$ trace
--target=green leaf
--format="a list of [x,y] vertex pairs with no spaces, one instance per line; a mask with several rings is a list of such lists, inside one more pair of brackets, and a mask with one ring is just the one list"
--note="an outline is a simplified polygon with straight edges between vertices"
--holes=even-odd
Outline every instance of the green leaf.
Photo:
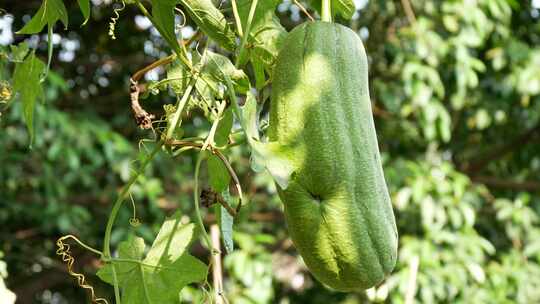
[[165,40],[173,49],[177,54],[181,54],[181,48],[176,37],[175,31],[175,20],[174,9],[179,0],[152,0],[152,15],[154,24],[162,36]]
[[234,118],[232,109],[233,108],[229,107],[224,112],[220,122],[219,122],[214,138],[214,140],[217,146],[223,146],[229,143],[229,136],[231,132],[232,127]]
[[294,151],[282,149],[282,146],[274,142],[266,143],[259,142],[260,137],[258,127],[259,110],[255,96],[249,90],[244,106],[238,109],[236,113],[237,117],[240,121],[246,135],[248,143],[251,148],[251,167],[256,172],[261,172],[265,167],[282,189],[287,188],[290,177],[294,171],[294,167],[292,162]]
[[[121,242],[119,245],[118,254],[119,258],[126,259],[141,260],[143,256],[145,248],[145,244],[143,239],[138,237],[130,237],[127,241]],[[119,286],[127,284],[131,274],[138,271],[139,264],[134,262],[120,261],[116,261],[114,264]],[[97,276],[104,281],[112,285],[114,281],[113,278],[112,268],[109,264],[97,271]]]
[[215,192],[219,193],[228,189],[230,181],[230,176],[225,166],[221,160],[215,154],[209,153],[207,166],[208,170],[209,179],[209,183]]
[[[234,219],[220,203],[216,207],[216,213],[218,217],[218,222],[225,250],[227,253],[231,253],[234,249],[233,236],[233,229]],[[228,189],[222,191],[221,195],[225,201],[230,205],[228,206],[234,206],[234,201],[231,196]]]
[[147,255],[144,261],[151,263],[164,262],[163,258],[168,261],[173,261],[180,257],[187,249],[193,239],[194,229],[194,224],[181,225],[180,220],[180,214],[178,213],[167,219],[166,219],[162,226]]
[[245,104],[241,107],[241,111],[242,119],[245,124],[247,128],[246,132],[246,136],[248,136],[250,140],[254,139],[258,140],[260,138],[259,133],[258,127],[259,115],[259,110],[257,106],[257,101],[253,93],[249,92],[246,95],[246,99]]
[[[248,44],[250,44],[250,57],[263,63],[267,71],[271,72],[284,38],[288,32],[281,25],[278,18],[275,14],[276,6],[282,1],[276,0],[267,0],[265,1],[259,1],[253,18]],[[253,0],[239,0],[238,3],[238,9],[243,28],[245,29],[252,1]]]
[[274,180],[282,189],[286,189],[288,187],[289,181],[295,169],[292,161],[294,152],[289,150],[284,150],[281,145],[274,142],[264,143],[258,141],[252,140],[250,144],[252,152],[252,169],[257,172],[261,171],[264,167],[270,173]]
[[29,47],[27,42],[23,42],[16,45],[10,45],[10,61],[19,63],[24,61],[24,59],[27,55],[29,51]]
[[78,0],[79,6],[85,20],[84,19],[83,25],[87,23],[89,19],[90,15],[90,5],[89,0]]
[[59,19],[63,24],[66,29],[68,25],[68,16],[66,8],[62,0],[43,0],[41,7],[38,11],[32,18],[22,29],[17,32],[17,34],[33,34],[41,32],[44,26],[47,25],[51,28]]
[[140,238],[128,239],[119,246],[119,256],[99,270],[97,274],[103,281],[113,285],[113,266],[122,292],[122,302],[131,304],[174,303],[178,302],[178,295],[184,286],[188,284],[205,280],[208,269],[207,265],[189,254],[187,250],[193,238],[195,226],[191,224],[184,225],[180,223],[180,215],[176,214],[164,222],[146,257],[142,259],[144,248],[144,241]]
[[201,59],[202,60],[201,77],[213,85],[215,91],[219,91],[217,82],[224,84],[225,80],[222,75],[225,74],[231,78],[235,87],[236,92],[245,93],[249,90],[250,84],[249,79],[245,73],[241,69],[237,69],[227,57],[207,50]]
[[[356,9],[355,5],[353,0],[331,0],[331,5],[332,15],[334,16],[338,14],[346,20],[350,20],[354,14]],[[321,0],[309,0],[309,5],[314,9],[320,13],[321,7]]]
[[[212,104],[215,99],[223,99],[223,91],[222,87],[225,82],[223,73],[232,79],[235,89],[244,94],[250,87],[249,79],[243,71],[235,68],[231,61],[227,57],[207,50],[202,57],[197,51],[192,52],[193,65],[199,69],[200,73],[195,85],[196,90],[199,96],[206,101]],[[167,71],[167,80],[172,90],[177,94],[183,94],[192,77],[189,71],[177,60],[168,66]]]
[[264,65],[261,61],[254,57],[251,61],[253,69],[255,80],[255,86],[257,90],[259,90],[263,88],[265,84],[266,80],[264,72]]
[[22,63],[16,63],[15,70],[13,76],[13,90],[20,93],[22,104],[23,102],[23,114],[30,137],[30,145],[32,145],[34,136],[33,117],[34,116],[35,100],[44,98],[44,93],[40,81],[41,74],[45,68],[45,64],[34,55],[32,52]]
[[[182,95],[187,87],[191,78],[191,76],[184,66],[178,59],[169,64],[166,69],[167,75],[167,80],[162,82],[167,82],[170,88],[177,94]],[[158,89],[160,89],[158,84]]]
[[211,0],[180,0],[183,6],[190,17],[205,34],[225,49],[231,51],[235,49],[235,33],[231,29],[224,16],[218,8],[213,4]]

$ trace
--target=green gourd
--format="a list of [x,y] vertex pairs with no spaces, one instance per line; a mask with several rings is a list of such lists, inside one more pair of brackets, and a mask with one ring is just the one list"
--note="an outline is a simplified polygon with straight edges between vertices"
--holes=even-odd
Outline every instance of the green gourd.
[[289,33],[278,56],[273,76],[268,136],[270,141],[277,143],[294,168],[286,188],[276,187],[283,203],[288,229],[294,244],[316,279],[337,290],[348,291],[370,288],[381,282],[393,269],[396,263],[398,236],[393,212],[382,168],[368,90],[368,65],[365,50],[359,37],[350,29],[341,25],[327,22],[309,22],[298,26]]

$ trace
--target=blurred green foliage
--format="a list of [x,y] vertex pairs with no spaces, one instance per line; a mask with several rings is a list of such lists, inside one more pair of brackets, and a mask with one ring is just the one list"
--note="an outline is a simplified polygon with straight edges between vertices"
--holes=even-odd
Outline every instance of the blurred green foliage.
[[[246,147],[237,146],[228,154],[250,202],[235,221],[234,234],[235,251],[224,257],[225,291],[231,303],[358,303],[371,302],[406,303],[408,294],[418,303],[540,303],[540,10],[527,1],[501,0],[411,1],[415,16],[407,15],[401,1],[372,0],[356,12],[350,25],[364,39],[370,62],[370,85],[378,136],[400,235],[400,248],[397,268],[384,284],[370,291],[345,294],[326,289],[310,276],[290,242],[271,178],[266,174],[251,172]],[[59,32],[63,40],[80,43],[72,63],[55,59],[45,86],[45,103],[37,106],[34,121],[36,132],[32,151],[28,149],[28,134],[22,121],[23,108],[18,95],[0,106],[0,243],[9,274],[5,284],[17,294],[21,303],[83,303],[88,296],[78,289],[54,255],[56,237],[70,232],[92,245],[100,248],[107,216],[119,189],[126,181],[144,143],[138,144],[139,139],[154,136],[137,130],[128,108],[128,74],[169,52],[160,37],[133,23],[137,10],[127,7],[116,27],[116,42],[107,38],[107,23],[112,11],[110,6],[94,5],[89,26]],[[134,188],[133,196],[142,225],[135,229],[128,224],[133,212],[127,203],[122,210],[112,239],[115,246],[133,232],[151,242],[165,216],[178,209],[185,215],[192,215],[194,153],[172,159],[160,154]],[[96,257],[75,249],[78,268],[85,272],[100,294],[110,296],[111,290],[90,274],[96,271]],[[287,30],[306,19],[290,1],[279,5],[278,16]],[[2,7],[13,15],[14,29],[22,28],[24,15],[37,11],[39,3],[19,5],[9,0]],[[193,135],[210,128],[195,110],[186,117],[185,133]],[[206,296],[199,286],[191,286],[180,294],[186,302],[199,303]],[[145,103],[157,112],[170,97],[149,96]],[[32,45],[42,59],[46,57],[46,41],[37,34]],[[76,3],[68,3],[70,23],[83,23]],[[7,48],[0,51],[2,79],[9,79],[10,66],[4,58]],[[195,244],[191,253],[204,260],[208,258],[203,246]],[[59,43],[55,48],[65,51],[65,44]],[[2,81],[2,92],[10,86]]]

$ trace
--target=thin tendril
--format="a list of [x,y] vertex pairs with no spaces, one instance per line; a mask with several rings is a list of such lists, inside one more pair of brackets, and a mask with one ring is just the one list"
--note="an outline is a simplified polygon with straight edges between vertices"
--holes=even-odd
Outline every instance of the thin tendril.
[[178,24],[176,29],[179,29],[185,26],[187,21],[185,13],[181,10],[175,7],[174,10],[178,12],[182,15],[182,22],[184,22],[180,25],[179,26]]
[[137,218],[136,213],[136,206],[132,195],[130,192],[129,196],[131,200],[133,210],[133,214],[132,218],[129,219],[129,223],[132,227],[136,227],[140,226],[141,223],[139,219]]
[[113,12],[115,16],[111,17],[111,21],[109,24],[109,31],[108,33],[111,38],[111,39],[115,40],[116,39],[115,32],[115,28],[116,24],[120,17],[120,15],[119,13],[125,9],[126,5],[124,1],[123,0],[121,1],[122,5],[120,8],[115,8],[113,11]]
[[108,301],[106,299],[97,297],[95,293],[94,288],[86,282],[86,278],[83,274],[75,272],[73,268],[75,262],[75,258],[71,254],[70,246],[63,241],[69,238],[75,240],[79,244],[85,248],[93,252],[101,255],[101,252],[86,245],[79,240],[73,235],[67,235],[62,237],[57,240],[56,244],[58,248],[56,254],[61,257],[62,261],[66,264],[67,268],[68,274],[76,279],[78,286],[89,291],[92,303],[103,304],[108,304]]

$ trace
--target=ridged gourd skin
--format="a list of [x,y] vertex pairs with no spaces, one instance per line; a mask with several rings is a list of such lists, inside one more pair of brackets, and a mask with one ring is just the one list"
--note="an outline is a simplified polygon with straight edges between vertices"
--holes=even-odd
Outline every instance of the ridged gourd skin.
[[272,90],[268,136],[270,141],[278,143],[293,165],[294,171],[285,190],[277,186],[279,195],[284,204],[284,209],[289,232],[294,243],[309,269],[318,280],[337,290],[350,291],[370,288],[381,282],[393,269],[396,263],[398,238],[395,220],[381,164],[368,90],[368,66],[366,54],[361,40],[352,30],[341,25],[325,22],[310,22],[299,25],[289,33],[277,59],[272,82]]

